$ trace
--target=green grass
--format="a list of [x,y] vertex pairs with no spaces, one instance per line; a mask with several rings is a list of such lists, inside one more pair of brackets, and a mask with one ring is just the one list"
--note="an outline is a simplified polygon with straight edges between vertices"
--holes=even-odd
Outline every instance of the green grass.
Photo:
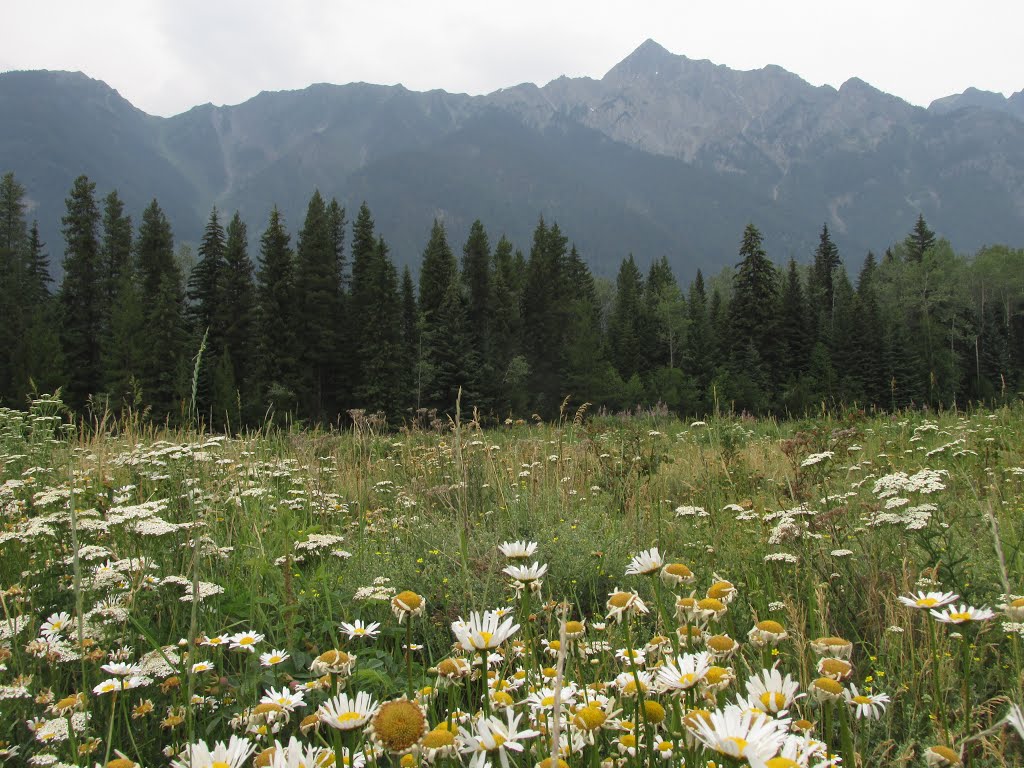
[[[118,749],[144,765],[168,765],[161,749],[229,738],[233,720],[269,690],[314,680],[309,663],[327,649],[342,647],[359,657],[346,688],[387,699],[432,686],[426,709],[432,727],[456,708],[472,712],[482,704],[480,680],[441,688],[435,666],[452,653],[452,620],[504,606],[518,619],[523,656],[507,652],[499,673],[521,670],[529,684],[513,693],[515,712],[545,729],[524,699],[556,662],[540,642],[558,640],[562,602],[568,618],[588,620],[587,642],[606,640],[612,649],[644,646],[656,633],[674,638],[677,621],[672,590],[650,577],[623,575],[633,555],[656,546],[668,562],[685,562],[697,578],[674,594],[701,598],[718,579],[733,582],[738,595],[709,633],[727,633],[742,645],[729,662],[737,681],[702,702],[707,709],[733,702],[747,680],[775,662],[806,691],[818,674],[811,640],[834,634],[854,642],[852,685],[891,697],[879,720],[848,719],[807,697],[796,700],[789,715],[817,723],[814,734],[852,766],[855,749],[864,765],[924,765],[923,750],[937,743],[965,750],[974,765],[1015,765],[1024,758],[1019,736],[999,722],[1021,696],[1021,632],[1004,626],[1004,593],[1024,593],[1024,408],[940,414],[906,413],[783,422],[721,418],[693,425],[666,418],[514,425],[490,432],[463,425],[446,432],[371,433],[275,432],[232,438],[108,423],[86,432],[62,426],[59,403],[41,400],[30,414],[0,411],[0,583],[4,626],[0,740],[21,748],[14,762],[42,752],[70,764],[93,765]],[[638,724],[641,748],[628,764],[714,758],[685,740],[681,716],[699,703],[695,693],[676,697],[653,688],[647,693],[670,713],[662,726]],[[161,679],[117,695],[91,693],[109,674],[99,668],[123,645],[128,662],[163,648],[179,685]],[[540,594],[519,599],[508,583],[498,544],[513,539],[539,542],[534,559],[549,566]],[[896,599],[919,590],[956,592],[959,603],[994,608],[996,618],[957,626],[942,624]],[[40,742],[26,725],[33,718],[56,719],[47,705],[80,692],[92,721],[74,739]],[[628,672],[611,652],[565,658],[565,681],[585,686]],[[339,732],[302,735],[297,727],[332,691],[314,690],[278,733],[263,737],[259,748],[294,734],[310,744],[341,747]],[[377,578],[385,589],[415,591],[427,601],[424,614],[400,625],[386,599],[354,599]],[[651,612],[602,630],[609,592],[636,589]],[[900,507],[875,491],[880,478],[937,471],[935,489],[899,491]],[[209,647],[197,640],[245,630],[265,635],[255,654]],[[591,765],[618,752],[616,731],[601,730],[594,744],[567,758],[571,765]],[[41,623],[60,610],[72,616],[61,646],[49,658],[39,642]],[[781,622],[789,635],[776,648],[758,649],[746,637],[755,621]],[[347,640],[338,625],[358,619],[382,623],[375,640]],[[647,727],[678,743],[670,760],[643,745]],[[180,600],[194,581],[224,589],[196,604]],[[517,764],[532,766],[549,753],[531,738]],[[261,668],[258,654],[276,647],[291,654],[284,664]],[[313,534],[343,537],[319,552],[301,550]],[[96,584],[95,566],[110,561],[119,573]],[[629,716],[637,700],[616,693],[611,702]],[[191,662],[213,662],[216,672],[188,675]],[[133,720],[130,709],[147,699],[154,710]],[[175,728],[160,725],[172,710],[184,718]],[[908,513],[919,515],[920,528],[907,530]],[[833,454],[805,467],[808,456]],[[86,652],[76,654],[80,627]]]

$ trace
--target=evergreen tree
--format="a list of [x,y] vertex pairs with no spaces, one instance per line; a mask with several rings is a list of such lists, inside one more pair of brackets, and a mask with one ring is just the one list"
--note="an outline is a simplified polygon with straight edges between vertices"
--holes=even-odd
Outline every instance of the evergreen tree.
[[261,238],[260,264],[256,284],[256,380],[262,407],[281,415],[294,411],[296,400],[296,372],[298,365],[296,354],[295,324],[294,265],[289,236],[277,206],[271,210],[267,227]]
[[5,352],[15,346],[22,331],[21,320],[20,287],[23,279],[21,274],[27,234],[25,218],[25,189],[15,178],[13,173],[7,172],[0,181],[0,401],[6,400],[16,405],[22,394],[14,382],[22,377],[20,372],[16,371],[13,358]]
[[502,236],[495,248],[493,260],[491,284],[492,303],[491,331],[492,367],[494,371],[495,391],[495,408],[499,413],[520,413],[525,410],[528,399],[525,389],[528,366],[522,351],[522,320],[521,316],[522,288],[525,278],[525,263],[521,253],[513,254],[513,246],[506,236]]
[[[146,345],[142,350],[138,378],[144,398],[159,420],[178,412],[180,401],[186,390],[186,381],[192,371],[188,366],[188,336],[184,327],[185,294],[181,269],[175,257],[173,236],[170,224],[155,198],[143,213],[135,247],[143,332]],[[201,361],[204,366],[215,364],[216,358],[208,356]]]
[[566,266],[569,314],[567,318],[565,388],[567,395],[571,395],[577,407],[584,402],[589,402],[596,406],[615,406],[620,398],[622,381],[608,358],[604,336],[602,332],[601,314],[595,282],[589,269],[573,244],[570,250]]
[[402,373],[401,388],[403,394],[402,407],[416,409],[420,407],[422,382],[420,374],[420,349],[421,345],[419,316],[416,298],[416,290],[410,269],[407,265],[403,270],[400,292],[401,296],[401,369]]
[[831,332],[834,315],[834,293],[833,274],[842,265],[838,249],[832,241],[827,225],[823,225],[818,245],[815,251],[809,279],[808,298],[810,317],[810,331],[814,340],[823,340]]
[[343,221],[343,212],[331,214],[319,191],[315,191],[309,202],[303,227],[298,236],[296,280],[296,335],[302,364],[299,370],[299,395],[301,412],[317,422],[331,421],[337,414],[340,406],[335,388],[337,367],[341,356],[339,340],[341,301],[341,276],[339,270],[339,238],[335,226],[339,218]]
[[210,213],[198,251],[199,260],[191,270],[188,278],[187,297],[189,301],[189,317],[195,338],[200,341],[206,334],[208,347],[218,356],[221,348],[222,329],[217,321],[221,318],[219,311],[222,292],[224,267],[225,235],[216,206]]
[[435,218],[428,242],[423,254],[420,271],[419,294],[419,309],[425,319],[427,330],[431,329],[450,286],[459,279],[457,264],[453,253],[448,244],[444,225]]
[[463,249],[461,274],[466,300],[466,313],[469,350],[477,362],[469,371],[471,377],[466,386],[477,394],[475,402],[484,410],[488,410],[492,407],[495,394],[495,370],[491,342],[491,254],[488,236],[479,218],[472,225]]
[[49,273],[48,256],[40,237],[38,223],[33,220],[24,252],[23,282],[19,293],[12,298],[18,315],[14,343],[10,348],[11,368],[13,373],[12,390],[16,397],[43,392],[54,392],[63,382],[63,357],[60,338],[58,309],[48,288],[52,278]]
[[[222,391],[227,391],[231,400],[229,404],[236,415],[236,426],[242,426],[243,416],[258,415],[248,410],[253,396],[255,344],[254,334],[256,327],[255,317],[256,307],[253,265],[248,254],[248,240],[247,229],[237,210],[228,225],[226,232],[222,285],[218,324],[222,331],[223,349],[230,364],[230,378],[234,385],[229,391],[225,382],[221,382]],[[238,412],[238,400],[243,404],[243,410]]]
[[866,402],[883,407],[886,403],[887,389],[883,364],[884,355],[883,338],[883,327],[876,283],[878,267],[873,253],[869,252],[866,257],[857,281],[857,295],[860,308],[859,329],[860,338],[859,355],[855,362],[862,375]]
[[357,407],[364,407],[357,395],[363,388],[363,361],[361,356],[362,342],[366,334],[374,334],[374,329],[366,323],[367,313],[372,310],[373,293],[371,289],[375,260],[377,253],[377,240],[374,230],[374,223],[370,210],[364,200],[352,226],[352,270],[350,303],[352,320],[351,325],[353,342],[348,351],[348,363],[349,375],[355,395],[354,401]]
[[101,352],[101,337],[104,287],[99,238],[100,215],[95,198],[95,185],[83,175],[76,179],[66,202],[66,213],[62,219],[65,244],[64,279],[61,287],[60,300],[62,312],[62,348],[68,371],[66,402],[74,408],[82,408],[90,396],[101,392],[103,388],[103,372]]
[[687,306],[688,314],[688,327],[685,347],[683,354],[683,370],[693,378],[696,395],[696,399],[693,408],[696,413],[709,413],[712,404],[709,395],[709,389],[715,375],[715,355],[716,341],[714,337],[714,330],[709,315],[708,301],[702,273],[699,269],[689,289]]
[[384,240],[379,238],[368,260],[356,270],[357,261],[364,255],[354,250],[353,261],[353,302],[366,332],[359,334],[359,356],[361,363],[360,387],[355,392],[356,401],[360,407],[372,412],[382,412],[390,419],[397,419],[400,412],[401,393],[399,388],[401,381],[400,359],[395,353],[401,346],[401,309],[396,270],[388,255],[388,249]]
[[526,267],[526,276],[522,296],[523,347],[529,371],[529,390],[539,413],[548,416],[555,415],[565,394],[564,376],[566,367],[568,316],[570,309],[566,299],[569,292],[566,285],[566,254],[567,240],[555,223],[549,229],[541,218],[533,234],[533,243]]
[[[747,224],[740,250],[741,261],[734,276],[732,301],[730,305],[729,322],[731,337],[731,377],[734,391],[744,393],[740,400],[748,407],[769,403],[770,392],[757,395],[754,391],[769,383],[781,363],[777,328],[778,282],[777,270],[767,257],[762,245],[762,236],[753,224]],[[755,361],[760,368],[750,368]],[[756,355],[751,354],[751,346]]]
[[474,383],[471,371],[479,365],[479,359],[470,343],[466,304],[457,281],[449,284],[441,303],[424,333],[424,345],[429,351],[429,362],[431,374],[425,401],[453,415],[460,388],[462,392],[461,407],[466,409],[477,401],[478,393],[471,389]]
[[808,369],[813,337],[808,326],[808,309],[804,296],[801,277],[795,260],[791,258],[782,292],[780,314],[780,342],[783,348],[783,355],[786,362],[785,368],[794,378]]
[[845,270],[837,270],[835,275],[834,294],[834,318],[830,349],[832,364],[838,379],[838,396],[844,404],[863,403],[865,396],[864,372],[859,365],[865,356],[861,326],[863,310],[858,297],[849,281]]
[[[639,373],[644,361],[639,322],[644,288],[642,275],[631,253],[621,264],[616,281],[616,296],[609,322],[609,344],[612,362],[623,380],[628,380],[635,374]],[[631,407],[637,403],[626,404]]]
[[904,242],[908,260],[914,262],[921,262],[925,252],[935,245],[936,241],[934,232],[929,229],[922,214],[920,213],[913,229]]
[[130,217],[124,213],[124,205],[119,196],[117,190],[113,190],[104,199],[101,252],[104,274],[103,278],[105,288],[104,313],[105,319],[108,324],[123,279],[130,279],[133,273],[132,256],[132,225]]

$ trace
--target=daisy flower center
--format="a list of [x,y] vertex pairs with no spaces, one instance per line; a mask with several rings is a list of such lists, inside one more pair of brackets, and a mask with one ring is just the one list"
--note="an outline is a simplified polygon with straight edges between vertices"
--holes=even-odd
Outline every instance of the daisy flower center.
[[729,754],[734,754],[735,756],[742,757],[749,743],[743,738],[735,736],[731,736],[724,739],[723,744],[726,748]]

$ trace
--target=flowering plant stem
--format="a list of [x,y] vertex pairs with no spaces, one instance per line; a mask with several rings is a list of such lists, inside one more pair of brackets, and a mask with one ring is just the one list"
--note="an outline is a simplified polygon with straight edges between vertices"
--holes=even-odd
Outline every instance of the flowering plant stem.
[[949,735],[943,695],[941,689],[939,678],[939,668],[940,662],[934,621],[926,617],[925,620],[928,624],[929,630],[929,645],[933,663],[932,676],[934,713],[940,726],[943,739],[945,743],[949,743]]

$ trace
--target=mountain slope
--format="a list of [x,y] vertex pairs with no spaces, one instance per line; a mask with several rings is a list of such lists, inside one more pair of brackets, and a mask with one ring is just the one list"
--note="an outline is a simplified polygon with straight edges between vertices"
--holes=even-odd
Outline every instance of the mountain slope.
[[117,186],[135,218],[154,196],[165,207],[180,240],[197,241],[211,205],[241,212],[255,240],[275,202],[282,210],[294,236],[313,188],[340,199],[352,212],[365,198],[398,263],[417,264],[433,217],[444,217],[457,244],[478,216],[495,238],[504,230],[524,249],[539,215],[557,221],[601,274],[613,274],[620,259],[631,251],[644,263],[665,253],[682,278],[733,263],[743,226],[751,220],[763,230],[771,257],[806,259],[826,221],[850,264],[904,236],[920,213],[959,249],[973,249],[986,242],[1024,243],[1024,124],[1015,111],[1024,106],[1024,91],[1010,98],[970,91],[921,110],[854,78],[839,88],[815,87],[776,66],[745,72],[672,54],[649,40],[600,79],[562,77],[542,87],[526,83],[479,97],[363,84],[311,86],[303,90],[260,94],[240,105],[221,107],[203,105],[168,119],[145,115],[104,84],[76,73],[22,72],[0,74],[0,170],[13,170],[28,189],[56,263],[62,249],[59,232],[64,197],[76,175],[87,173],[102,194]]

